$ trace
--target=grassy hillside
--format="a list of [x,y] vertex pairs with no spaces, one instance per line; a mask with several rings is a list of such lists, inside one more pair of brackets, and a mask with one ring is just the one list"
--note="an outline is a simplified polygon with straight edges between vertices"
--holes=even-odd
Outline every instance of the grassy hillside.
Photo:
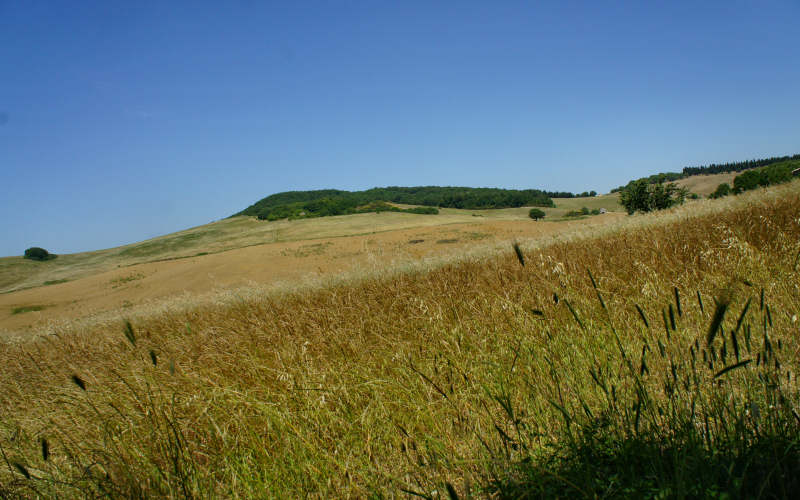
[[678,186],[688,189],[691,192],[706,197],[715,191],[720,184],[725,183],[733,186],[733,179],[741,172],[729,172],[725,173],[721,173],[705,175],[697,175],[682,179],[675,182]]
[[[408,229],[418,227],[443,226],[455,224],[474,224],[486,220],[527,220],[527,208],[477,210],[443,209],[435,217],[410,213],[383,212],[377,216],[373,213],[317,219],[258,221],[251,217],[234,217],[129,245],[90,252],[60,255],[56,260],[36,262],[17,257],[0,258],[0,294],[22,289],[71,281],[115,269],[129,267],[145,263],[202,256],[250,246],[325,238],[332,238]],[[561,220],[568,207],[588,205],[592,208],[602,206],[611,211],[620,210],[617,195],[609,197],[557,199],[554,208],[547,208],[548,220]]]
[[[528,208],[466,211],[445,208],[436,217],[390,212],[273,222],[258,221],[248,217],[239,217],[129,246],[78,255],[63,255],[54,261],[36,264],[18,257],[0,260],[1,276],[8,280],[6,293],[0,293],[0,336],[33,335],[40,331],[50,331],[52,324],[72,320],[95,321],[96,317],[119,317],[140,309],[158,308],[160,303],[173,297],[208,294],[218,290],[252,285],[279,286],[283,283],[308,283],[344,273],[360,273],[382,265],[402,265],[445,258],[463,251],[503,244],[514,238],[549,238],[556,234],[569,233],[588,225],[597,228],[611,224],[624,217],[619,213],[587,218],[564,218],[565,208],[544,209],[549,215],[543,222],[535,223],[528,217]],[[616,202],[612,197],[604,201],[612,209]]]
[[523,241],[520,250],[454,261],[426,270],[392,272],[300,292],[224,296],[205,305],[134,318],[130,326],[62,328],[56,337],[6,345],[0,352],[0,442],[5,464],[0,470],[0,494],[5,496],[270,497],[377,497],[407,494],[425,498],[596,496],[670,496],[792,497],[800,491],[796,375],[800,342],[797,338],[800,183],[713,201],[703,201],[654,215],[628,217],[622,229],[542,243]]

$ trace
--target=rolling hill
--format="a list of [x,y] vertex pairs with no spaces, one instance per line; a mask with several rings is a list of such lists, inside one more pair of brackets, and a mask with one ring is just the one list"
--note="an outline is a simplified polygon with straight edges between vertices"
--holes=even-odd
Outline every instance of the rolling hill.
[[[118,497],[389,497],[399,492],[422,497],[538,497],[684,495],[688,497],[796,497],[800,457],[796,406],[800,395],[795,374],[800,348],[797,335],[800,181],[717,200],[701,200],[658,213],[634,216],[616,215],[553,223],[524,221],[524,209],[478,213],[474,221],[338,238],[354,245],[340,248],[333,239],[290,242],[284,267],[337,260],[360,247],[374,249],[354,275],[308,287],[239,289],[133,308],[95,322],[71,321],[51,326],[50,336],[4,344],[0,354],[0,393],[3,397],[0,439],[7,466],[0,468],[0,495],[12,497],[80,497],[101,492]],[[136,267],[129,278],[86,287],[97,295],[179,281],[217,269],[226,273],[221,261],[182,272],[170,265],[191,263],[193,258],[143,264],[168,266],[160,277]],[[466,240],[456,252],[416,266],[400,266],[390,260],[396,248],[443,248]],[[260,245],[195,258],[233,260],[252,271],[279,254]],[[290,221],[325,224],[388,216],[403,218],[414,214],[389,213]],[[493,227],[502,244],[471,254]],[[66,287],[81,280],[6,295]]]
[[[251,216],[238,216],[134,244],[92,252],[60,255],[56,260],[34,262],[18,257],[0,258],[0,332],[24,332],[56,322],[103,314],[129,315],[134,309],[150,307],[152,301],[189,294],[206,294],[216,290],[247,286],[298,282],[346,272],[356,274],[376,267],[456,255],[475,246],[495,245],[516,237],[543,237],[589,225],[606,225],[623,214],[616,195],[587,198],[555,199],[555,207],[544,209],[547,214],[544,222],[536,224],[529,219],[527,208],[468,210],[443,208],[437,216],[388,211],[295,220],[263,221]],[[582,207],[605,208],[611,213],[606,216],[579,220],[565,217],[565,213]],[[397,205],[404,210],[413,206]]]

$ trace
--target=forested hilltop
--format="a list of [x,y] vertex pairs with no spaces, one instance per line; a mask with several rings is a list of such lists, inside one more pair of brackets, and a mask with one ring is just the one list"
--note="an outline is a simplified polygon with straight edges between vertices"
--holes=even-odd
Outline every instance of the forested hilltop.
[[[395,211],[411,211],[417,213],[438,213],[437,208],[479,209],[496,208],[509,208],[525,206],[554,207],[551,197],[575,197],[572,193],[549,192],[535,189],[519,190],[487,188],[421,186],[423,187],[395,187],[375,188],[363,191],[348,191],[329,189],[322,190],[282,192],[265,197],[234,216],[242,215],[255,216],[261,219],[274,220],[286,218],[315,217],[390,210]],[[402,210],[388,204],[393,203],[423,206],[420,208]],[[588,197],[597,193],[581,193]]]
[[704,166],[700,166],[684,167],[681,172],[663,172],[631,181],[626,185],[612,190],[612,192],[620,191],[629,187],[638,180],[645,180],[651,184],[670,182],[695,175],[705,175],[731,172],[735,172],[762,167],[779,163],[800,160],[800,154],[789,156],[775,157],[718,164],[712,164]]

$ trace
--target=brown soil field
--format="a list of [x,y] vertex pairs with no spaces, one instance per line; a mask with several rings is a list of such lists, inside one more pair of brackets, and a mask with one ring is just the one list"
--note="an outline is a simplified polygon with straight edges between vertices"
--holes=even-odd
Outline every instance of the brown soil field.
[[[70,281],[21,289],[0,294],[0,336],[27,337],[60,323],[102,315],[121,318],[138,309],[146,309],[180,296],[197,295],[252,286],[277,286],[329,278],[345,273],[356,276],[428,260],[453,258],[470,251],[504,245],[515,239],[534,239],[547,237],[582,228],[607,225],[625,216],[618,212],[571,221],[535,222],[525,217],[528,209],[510,209],[503,211],[483,211],[474,215],[445,210],[440,216],[414,219],[420,227],[386,224],[389,230],[375,231],[379,227],[366,225],[372,217],[396,217],[396,214],[371,214],[308,220],[303,232],[289,236],[299,238],[294,241],[282,241],[274,236],[272,242],[257,244],[255,239],[238,248],[225,250],[220,241],[210,241],[201,247],[185,249],[174,258],[132,264],[123,259],[99,258],[94,265],[74,266]],[[130,248],[141,248],[150,242],[121,248],[129,250],[105,250],[97,253],[131,254]],[[59,274],[39,276],[39,280],[61,278],[67,266]],[[551,215],[557,219],[564,207],[553,209]],[[198,249],[218,252],[196,256]],[[236,225],[252,224],[252,221],[233,221]],[[369,229],[373,231],[366,234],[347,234]],[[586,200],[578,199],[567,203],[579,205]],[[154,241],[171,241],[169,236]]]

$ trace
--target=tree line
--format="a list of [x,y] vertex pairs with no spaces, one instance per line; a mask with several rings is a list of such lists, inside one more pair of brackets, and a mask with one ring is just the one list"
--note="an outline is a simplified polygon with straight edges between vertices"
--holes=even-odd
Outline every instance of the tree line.
[[[431,209],[442,208],[475,209],[510,208],[525,206],[554,207],[553,195],[570,195],[561,197],[576,197],[571,193],[548,192],[534,189],[517,190],[494,188],[444,187],[433,186],[406,187],[393,187],[375,188],[363,191],[321,190],[284,192],[271,195],[262,199],[233,216],[246,215],[269,220],[288,218],[316,217],[388,210],[399,211],[413,211],[417,213],[434,213]],[[387,203],[420,205],[424,208],[402,210]],[[382,205],[374,206],[382,201]]]
[[682,173],[686,176],[704,174],[712,174],[730,172],[736,172],[765,166],[781,162],[789,161],[800,160],[800,153],[795,155],[743,161],[737,162],[718,164],[711,164],[707,166],[688,167],[684,167]]

